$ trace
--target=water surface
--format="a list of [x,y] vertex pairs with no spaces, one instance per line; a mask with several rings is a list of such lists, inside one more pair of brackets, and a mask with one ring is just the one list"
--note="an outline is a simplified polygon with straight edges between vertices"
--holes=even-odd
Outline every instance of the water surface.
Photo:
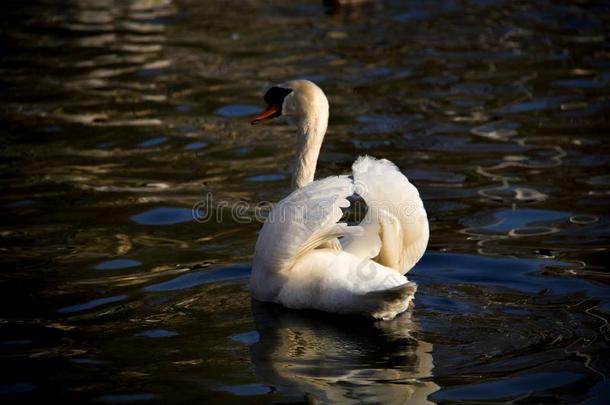
[[[330,403],[607,403],[610,294],[607,261],[609,243],[610,151],[607,146],[610,75],[607,3],[600,1],[379,1],[329,12],[318,1],[196,1],[192,0],[68,1],[35,0],[27,2],[7,1],[0,11],[1,158],[0,355],[5,372],[0,380],[0,403],[57,400],[73,402],[137,403],[268,403],[318,401]],[[428,252],[409,275],[419,286],[413,311],[389,323],[295,311],[251,302],[247,282],[259,224],[254,209],[244,211],[247,221],[235,221],[218,202],[248,204],[281,199],[289,190],[289,167],[294,150],[294,130],[279,124],[251,127],[248,119],[262,104],[262,92],[270,85],[303,76],[317,82],[330,98],[331,120],[318,165],[318,177],[347,172],[357,156],[365,154],[392,159],[419,188],[428,211],[432,231]],[[193,206],[201,216],[223,216],[223,222],[193,219]]]

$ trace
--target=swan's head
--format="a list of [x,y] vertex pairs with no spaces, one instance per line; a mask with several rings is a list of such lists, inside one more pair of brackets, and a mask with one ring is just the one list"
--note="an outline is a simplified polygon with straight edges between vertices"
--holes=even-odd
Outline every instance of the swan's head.
[[310,81],[306,80],[293,80],[270,88],[264,95],[264,99],[267,104],[266,109],[257,115],[250,123],[254,124],[282,116],[291,123],[296,124],[322,115],[328,118],[328,101],[324,93],[317,85]]

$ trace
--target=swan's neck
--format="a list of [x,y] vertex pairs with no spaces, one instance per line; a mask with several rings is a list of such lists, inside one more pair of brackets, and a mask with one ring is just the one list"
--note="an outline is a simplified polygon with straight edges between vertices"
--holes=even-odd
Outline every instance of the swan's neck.
[[297,139],[297,150],[293,167],[292,190],[305,186],[313,181],[317,162],[323,139],[327,128],[329,113],[327,104],[317,109],[314,114],[305,117],[297,123],[298,130]]

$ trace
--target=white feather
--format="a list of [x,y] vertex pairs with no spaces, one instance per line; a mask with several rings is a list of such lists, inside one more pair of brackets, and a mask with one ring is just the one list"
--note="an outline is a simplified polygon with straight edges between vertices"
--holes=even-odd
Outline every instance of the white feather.
[[367,223],[362,225],[367,233],[366,227],[380,227],[379,234],[381,241],[381,249],[379,255],[379,263],[394,268],[402,274],[408,272],[424,254],[429,238],[429,227],[426,212],[418,191],[398,169],[393,163],[385,159],[378,159],[368,156],[358,158],[352,166],[356,192],[363,197],[367,204],[369,212],[374,211],[369,220],[372,224]]

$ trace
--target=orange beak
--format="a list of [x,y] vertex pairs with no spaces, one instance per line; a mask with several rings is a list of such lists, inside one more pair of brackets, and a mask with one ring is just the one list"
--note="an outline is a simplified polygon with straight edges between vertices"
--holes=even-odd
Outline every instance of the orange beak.
[[263,111],[256,116],[251,122],[252,126],[260,122],[272,119],[281,115],[282,107],[279,105],[271,104]]

